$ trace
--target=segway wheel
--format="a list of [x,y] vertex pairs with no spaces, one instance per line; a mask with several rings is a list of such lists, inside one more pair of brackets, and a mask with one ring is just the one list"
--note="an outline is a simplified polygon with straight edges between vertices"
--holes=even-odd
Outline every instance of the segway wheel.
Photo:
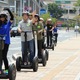
[[56,41],[55,43],[55,47],[57,45]]
[[38,58],[36,56],[33,60],[32,67],[33,67],[33,71],[36,72],[37,72],[38,68]]
[[47,61],[46,57],[46,53],[43,53],[42,56],[42,62],[43,66],[46,66]]
[[48,62],[49,57],[49,53],[46,49],[45,54],[46,52],[46,59]]
[[9,66],[9,70],[8,77],[9,75],[9,80],[15,80],[16,78],[16,68],[14,64],[13,64]]
[[21,57],[18,57],[16,60],[16,67],[17,71],[21,71]]
[[54,50],[54,43],[52,46],[52,50]]

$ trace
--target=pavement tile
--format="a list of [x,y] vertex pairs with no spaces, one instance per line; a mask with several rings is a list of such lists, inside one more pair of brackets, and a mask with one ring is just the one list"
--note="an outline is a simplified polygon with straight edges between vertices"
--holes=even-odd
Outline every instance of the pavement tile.
[[80,52],[79,54],[80,48],[80,44],[79,46],[80,42],[80,37],[76,37],[78,38],[72,38],[66,41],[62,42],[58,44],[54,51],[50,50],[49,49],[50,55],[49,60],[46,67],[42,67],[42,65],[39,66],[39,68],[38,72],[34,73],[34,72],[31,71],[33,70],[29,70],[25,72],[25,69],[24,71],[19,73],[18,71],[16,80],[74,80],[77,75],[80,71]]

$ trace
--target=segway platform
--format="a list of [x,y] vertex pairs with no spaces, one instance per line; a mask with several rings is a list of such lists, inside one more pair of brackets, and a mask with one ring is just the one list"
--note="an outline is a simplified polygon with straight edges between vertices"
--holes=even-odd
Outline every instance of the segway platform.
[[[15,80],[16,76],[16,68],[14,64],[10,64],[12,65],[9,65],[8,74],[5,74],[3,69],[2,68],[3,72],[4,73],[0,74],[0,79],[4,79]],[[5,35],[0,35],[0,59],[2,62],[2,51],[4,48],[4,43],[5,37],[4,39]],[[0,65],[1,67],[1,63]]]
[[[0,79],[4,79],[15,80],[16,76],[16,68],[14,64],[13,64],[9,66],[9,70],[8,74],[4,73],[0,74]],[[4,70],[3,69],[3,71],[4,71]]]
[[1,74],[0,75],[0,79],[8,79],[9,78],[8,74],[3,74],[5,73]]
[[22,64],[21,67],[23,69],[31,69],[32,67],[32,65],[30,64],[25,64],[27,65]]

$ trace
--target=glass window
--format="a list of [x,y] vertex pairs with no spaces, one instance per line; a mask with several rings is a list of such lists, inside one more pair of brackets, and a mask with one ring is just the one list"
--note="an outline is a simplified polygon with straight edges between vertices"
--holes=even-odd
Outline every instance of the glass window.
[[70,4],[72,2],[70,1],[65,1],[65,4]]
[[54,1],[58,4],[61,4],[61,1]]

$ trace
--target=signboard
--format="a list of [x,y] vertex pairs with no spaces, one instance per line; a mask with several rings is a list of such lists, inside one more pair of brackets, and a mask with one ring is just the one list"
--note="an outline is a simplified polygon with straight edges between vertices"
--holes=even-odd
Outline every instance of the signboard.
[[46,14],[46,10],[44,9],[40,9],[40,15],[45,14]]
[[24,9],[26,12],[27,10],[30,11],[33,9],[30,7],[25,6]]

